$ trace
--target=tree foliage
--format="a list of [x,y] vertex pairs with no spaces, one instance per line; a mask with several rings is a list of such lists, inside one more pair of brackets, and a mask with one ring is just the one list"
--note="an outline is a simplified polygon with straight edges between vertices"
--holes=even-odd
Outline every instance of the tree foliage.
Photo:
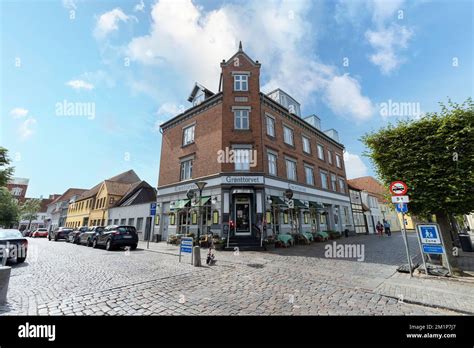
[[0,187],[0,226],[9,227],[14,224],[18,222],[20,214],[20,210],[18,205],[6,187]]
[[0,187],[5,187],[8,181],[11,177],[13,174],[14,169],[13,167],[9,167],[7,166],[11,163],[7,155],[8,151],[8,150],[0,146]]
[[408,184],[410,199],[410,211],[416,215],[425,216],[431,214],[465,214],[474,211],[474,142],[472,130],[474,119],[474,104],[471,98],[460,105],[449,101],[447,106],[442,104],[440,112],[426,114],[422,119],[401,121],[395,125],[390,125],[378,131],[365,135],[362,140],[369,150],[364,154],[369,156],[375,165],[379,177],[386,184],[396,180],[401,180]]
[[41,208],[41,200],[39,199],[28,199],[20,206],[20,210],[22,219],[29,220],[30,222],[35,219],[36,219],[37,215]]

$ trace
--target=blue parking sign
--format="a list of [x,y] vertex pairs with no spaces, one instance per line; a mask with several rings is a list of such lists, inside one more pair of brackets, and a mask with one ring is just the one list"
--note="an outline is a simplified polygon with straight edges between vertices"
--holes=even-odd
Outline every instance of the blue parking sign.
[[153,202],[155,203],[150,203],[150,216],[155,216],[156,214],[157,203]]

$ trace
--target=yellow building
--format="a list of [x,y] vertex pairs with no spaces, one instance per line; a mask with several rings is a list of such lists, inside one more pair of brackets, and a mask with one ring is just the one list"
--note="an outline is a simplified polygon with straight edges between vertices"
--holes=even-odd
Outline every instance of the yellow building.
[[132,169],[128,171],[103,181],[81,195],[76,201],[69,204],[65,227],[76,228],[82,226],[86,226],[105,225],[107,221],[107,212],[109,208],[114,206],[127,191],[133,187],[133,184],[138,184],[141,180]]

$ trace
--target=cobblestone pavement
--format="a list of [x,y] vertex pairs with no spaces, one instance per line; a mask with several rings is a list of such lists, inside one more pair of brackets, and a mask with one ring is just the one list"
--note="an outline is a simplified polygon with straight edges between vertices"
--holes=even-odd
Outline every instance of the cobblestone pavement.
[[[404,261],[405,253],[400,234],[395,234],[391,237],[361,236],[335,241],[339,243],[349,243],[363,244],[365,248],[365,262],[358,262],[354,259],[329,259],[324,257],[324,244],[315,244],[275,250],[271,252],[216,252],[217,266],[196,268],[189,264],[190,257],[178,263],[177,247],[160,243],[150,243],[150,250],[145,250],[147,243],[140,243],[139,249],[130,252],[120,251],[108,252],[102,249],[94,249],[62,242],[50,242],[45,239],[30,239],[30,249],[27,261],[22,265],[13,265],[8,297],[8,305],[0,307],[1,315],[211,315],[421,315],[451,315],[459,312],[428,306],[398,302],[399,286],[394,274],[396,267]],[[467,303],[471,284],[463,284]],[[460,307],[467,305],[461,300]],[[203,249],[201,257],[206,256]]]

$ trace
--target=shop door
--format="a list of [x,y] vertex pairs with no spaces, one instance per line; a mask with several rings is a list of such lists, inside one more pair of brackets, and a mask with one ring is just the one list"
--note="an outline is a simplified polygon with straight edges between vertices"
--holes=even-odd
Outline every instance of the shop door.
[[235,235],[251,235],[251,209],[250,202],[249,198],[240,197],[236,197],[235,206],[235,214],[236,226]]

